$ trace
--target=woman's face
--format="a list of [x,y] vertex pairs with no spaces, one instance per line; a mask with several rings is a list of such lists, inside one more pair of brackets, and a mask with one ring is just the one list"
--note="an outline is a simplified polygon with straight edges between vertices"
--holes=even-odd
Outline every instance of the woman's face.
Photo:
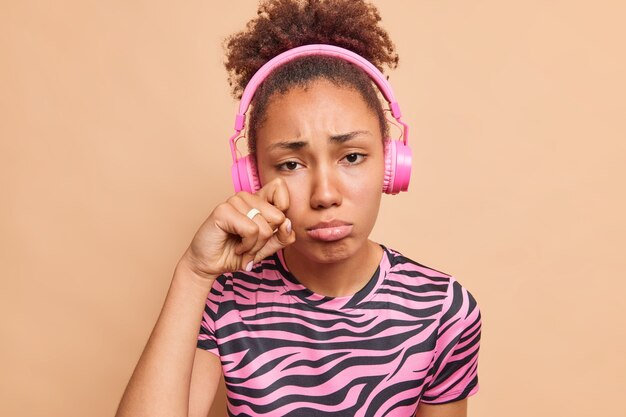
[[313,262],[322,263],[336,262],[358,253],[363,254],[379,210],[384,171],[383,140],[378,118],[355,89],[338,86],[324,79],[311,82],[306,88],[296,86],[283,95],[278,94],[271,99],[266,110],[264,121],[257,130],[257,164],[262,185],[281,176],[287,185],[290,196],[290,206],[286,213],[296,234],[296,242],[287,249]]

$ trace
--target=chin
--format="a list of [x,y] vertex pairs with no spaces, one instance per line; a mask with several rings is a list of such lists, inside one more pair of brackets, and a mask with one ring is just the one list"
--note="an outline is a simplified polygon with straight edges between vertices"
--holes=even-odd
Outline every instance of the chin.
[[298,241],[293,245],[295,251],[312,262],[323,264],[330,264],[340,262],[347,259],[355,254],[358,250],[356,242],[354,238],[347,237],[338,241],[328,242],[308,241],[302,245],[298,245]]

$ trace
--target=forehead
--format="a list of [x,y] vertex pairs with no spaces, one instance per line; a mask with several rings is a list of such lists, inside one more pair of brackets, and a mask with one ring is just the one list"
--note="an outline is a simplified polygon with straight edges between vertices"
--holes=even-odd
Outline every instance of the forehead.
[[359,91],[348,86],[341,86],[324,79],[320,79],[311,82],[304,86],[296,86],[283,93],[273,95],[267,105],[263,121],[257,129],[257,148],[268,146],[273,142],[293,138],[301,138],[314,139],[315,137],[341,134],[358,130],[366,130],[371,132],[374,137],[380,137],[380,128],[378,118],[375,111],[371,109]]

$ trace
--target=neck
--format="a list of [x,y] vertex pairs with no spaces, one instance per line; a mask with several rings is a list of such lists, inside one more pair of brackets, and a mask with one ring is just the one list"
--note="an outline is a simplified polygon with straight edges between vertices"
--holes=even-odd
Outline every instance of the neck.
[[340,261],[329,263],[318,263],[306,257],[289,247],[283,249],[283,256],[290,272],[296,277],[298,281],[310,290],[324,296],[337,297],[353,295],[366,285],[379,265],[383,251],[379,244],[368,240],[357,252]]

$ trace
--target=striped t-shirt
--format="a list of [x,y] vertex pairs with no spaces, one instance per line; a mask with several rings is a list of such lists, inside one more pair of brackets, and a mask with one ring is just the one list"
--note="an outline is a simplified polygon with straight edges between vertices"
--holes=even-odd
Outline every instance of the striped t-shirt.
[[477,364],[481,329],[481,315],[474,297],[451,276],[413,261],[383,246],[384,252],[378,268],[366,286],[354,295],[343,297],[329,297],[315,294],[302,285],[287,269],[281,251],[257,264],[251,272],[236,272],[222,275],[215,281],[208,297],[198,338],[198,346],[220,356],[228,397],[229,416],[413,416],[419,403],[438,404],[459,400],[478,392]]

